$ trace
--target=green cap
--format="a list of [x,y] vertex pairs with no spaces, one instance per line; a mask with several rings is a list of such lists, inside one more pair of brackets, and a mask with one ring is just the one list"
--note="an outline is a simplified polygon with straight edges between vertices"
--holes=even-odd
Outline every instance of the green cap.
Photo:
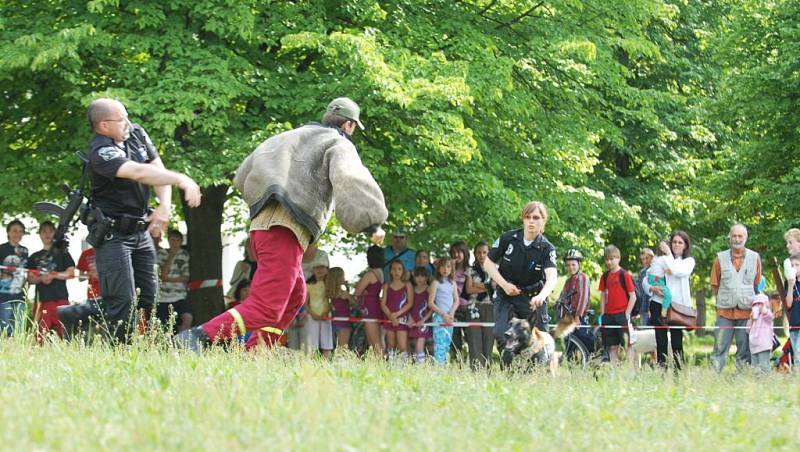
[[338,115],[356,122],[360,129],[364,130],[364,127],[360,120],[360,108],[354,101],[346,97],[341,97],[330,102],[327,108],[327,111]]

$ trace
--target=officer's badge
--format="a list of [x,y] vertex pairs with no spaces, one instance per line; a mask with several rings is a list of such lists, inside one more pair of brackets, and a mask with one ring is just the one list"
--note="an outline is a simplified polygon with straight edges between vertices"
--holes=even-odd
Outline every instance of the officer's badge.
[[509,243],[508,247],[505,252],[506,255],[509,255],[513,253],[514,248],[512,243]]
[[106,161],[110,161],[119,158],[125,158],[125,155],[122,150],[114,147],[104,147],[99,150],[98,153],[101,158]]

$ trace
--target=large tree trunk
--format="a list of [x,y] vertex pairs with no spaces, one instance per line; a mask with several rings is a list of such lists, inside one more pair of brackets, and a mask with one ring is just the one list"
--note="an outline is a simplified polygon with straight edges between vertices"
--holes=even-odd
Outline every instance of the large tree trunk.
[[[225,185],[202,187],[202,201],[199,207],[191,209],[186,206],[185,201],[181,195],[187,227],[187,240],[190,257],[190,281],[221,280],[222,276],[222,253],[221,226],[226,195],[229,187]],[[223,288],[219,285],[190,291],[188,298],[193,310],[194,325],[202,324],[224,311]]]

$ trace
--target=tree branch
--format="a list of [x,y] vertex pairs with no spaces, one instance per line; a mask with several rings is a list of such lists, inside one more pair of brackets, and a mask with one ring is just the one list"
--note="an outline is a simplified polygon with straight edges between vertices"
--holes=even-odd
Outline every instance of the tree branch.
[[545,1],[543,0],[518,16],[510,21],[501,24],[495,28],[500,29],[507,27],[509,27],[514,24],[529,16],[536,10],[544,5]]
[[478,12],[478,15],[482,16],[497,3],[497,0],[492,0],[488,5]]

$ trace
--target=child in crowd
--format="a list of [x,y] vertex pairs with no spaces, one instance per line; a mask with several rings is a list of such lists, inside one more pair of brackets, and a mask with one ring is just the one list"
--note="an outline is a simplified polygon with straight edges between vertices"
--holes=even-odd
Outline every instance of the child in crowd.
[[615,365],[619,363],[619,348],[624,342],[624,334],[630,323],[630,317],[635,301],[635,287],[631,275],[619,265],[621,257],[619,249],[613,245],[608,245],[604,251],[604,255],[607,271],[602,275],[599,288],[601,294],[601,316],[603,345],[608,349],[609,356],[611,363]]
[[[326,279],[326,289],[327,295],[331,302],[334,317],[350,317],[353,300],[346,282],[344,270],[340,267],[331,268]],[[336,335],[337,342],[337,347],[347,348],[352,329],[350,321],[334,320],[333,325]]]
[[[454,323],[455,312],[459,305],[458,296],[454,280],[452,259],[446,258],[440,258],[435,262],[436,278],[430,286],[428,306],[434,313],[432,317],[434,323]],[[433,326],[434,350],[434,359],[441,364],[447,364],[447,353],[450,348],[452,340],[453,326]]]
[[381,300],[381,309],[389,323],[384,324],[389,361],[393,360],[398,354],[403,358],[407,351],[407,321],[406,312],[410,310],[412,306],[411,301],[413,297],[413,289],[411,284],[404,280],[405,269],[401,261],[395,260],[390,265],[390,281],[383,286],[383,294]]
[[380,308],[380,295],[384,279],[383,269],[384,257],[384,249],[376,244],[367,249],[367,260],[368,268],[356,285],[355,296],[359,303],[362,318],[366,320],[374,320],[365,323],[364,327],[370,347],[375,356],[383,357],[383,346],[379,321],[383,320],[383,315]]
[[657,293],[653,293],[651,297],[651,302],[654,301],[661,304],[661,316],[666,317],[668,308],[671,304],[672,294],[666,283],[666,276],[668,268],[668,259],[664,251],[664,246],[669,250],[669,246],[666,241],[661,241],[656,248],[655,255],[647,272],[648,284],[649,287],[657,287],[661,288],[663,296]]
[[770,359],[773,341],[773,324],[774,316],[769,306],[768,297],[763,294],[757,294],[753,301],[751,315],[748,323],[749,329],[749,347],[751,355],[751,364],[759,372],[769,372],[770,366]]
[[417,266],[413,271],[414,292],[413,293],[413,306],[410,311],[409,328],[408,336],[412,341],[414,347],[415,359],[416,363],[423,363],[425,359],[425,344],[426,340],[432,338],[432,329],[424,324],[430,319],[432,312],[428,307],[429,292],[428,292],[431,274],[426,266]]
[[421,249],[416,252],[415,259],[415,267],[423,267],[429,270],[429,274],[433,274],[434,270],[433,266],[430,259],[430,254],[427,250]]
[[800,362],[800,253],[794,253],[789,257],[795,277],[788,281],[786,301],[786,308],[789,322],[790,332],[789,333],[793,351],[793,364],[797,369]]
[[325,282],[328,272],[328,267],[326,263],[320,263],[314,267],[313,271],[315,280],[307,285],[307,292],[306,307],[309,315],[304,326],[305,346],[308,353],[315,353],[320,350],[323,357],[327,358],[331,356],[331,352],[333,348],[332,328],[331,321],[328,319],[330,314],[330,300],[327,295]]
[[[452,261],[453,268],[452,272],[458,295],[458,308],[455,315],[456,321],[467,322],[471,320],[469,306],[469,296],[466,290],[466,274],[469,267],[470,256],[470,252],[466,242],[460,240],[451,244],[449,250],[449,254]],[[463,353],[463,347],[466,343],[466,332],[467,328],[461,327],[454,327],[452,338],[451,359],[466,357],[468,355]]]

